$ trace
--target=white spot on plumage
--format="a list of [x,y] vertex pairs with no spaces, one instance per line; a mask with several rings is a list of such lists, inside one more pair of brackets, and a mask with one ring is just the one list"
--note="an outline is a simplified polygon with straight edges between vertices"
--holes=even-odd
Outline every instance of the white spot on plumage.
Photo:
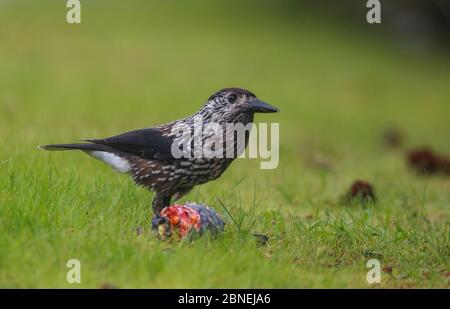
[[106,163],[112,167],[117,171],[121,173],[126,173],[130,171],[131,170],[131,166],[129,161],[115,154],[107,152],[101,151],[92,151],[88,153],[95,158],[100,160]]

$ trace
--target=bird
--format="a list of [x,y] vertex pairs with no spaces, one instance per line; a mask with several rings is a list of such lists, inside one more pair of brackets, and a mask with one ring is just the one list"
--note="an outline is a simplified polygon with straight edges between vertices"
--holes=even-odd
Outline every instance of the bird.
[[[84,139],[77,143],[40,145],[39,148],[50,151],[69,150],[79,150],[107,164],[120,173],[130,174],[136,184],[144,187],[155,193],[151,204],[154,214],[159,217],[161,210],[170,205],[172,199],[177,200],[189,192],[196,186],[217,179],[242,152],[247,146],[251,128],[245,132],[245,136],[239,140],[235,138],[235,133],[226,135],[226,124],[241,124],[245,126],[253,123],[255,113],[279,113],[279,109],[258,99],[255,94],[248,90],[236,87],[232,87],[219,90],[209,97],[206,102],[198,111],[191,115],[179,120],[153,127],[129,131],[115,136],[99,139]],[[198,135],[190,136],[187,132],[205,128],[210,124],[216,124],[222,131],[223,142],[229,141],[230,137],[234,138],[232,142],[232,156],[218,156],[192,155],[196,148],[195,139]],[[215,134],[213,129],[200,137],[200,147]],[[185,150],[183,157],[175,153],[174,149]],[[211,151],[221,151],[217,145],[212,143]]]

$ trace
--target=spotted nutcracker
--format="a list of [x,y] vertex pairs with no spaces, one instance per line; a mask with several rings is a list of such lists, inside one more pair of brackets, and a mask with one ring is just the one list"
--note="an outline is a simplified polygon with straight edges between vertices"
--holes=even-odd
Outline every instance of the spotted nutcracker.
[[[178,157],[173,154],[173,143],[179,143],[177,128],[182,128],[194,131],[197,119],[202,119],[202,127],[212,122],[217,123],[223,130],[225,138],[226,131],[225,127],[227,123],[247,125],[253,121],[254,113],[269,113],[278,112],[278,109],[257,99],[253,93],[247,90],[239,88],[225,88],[213,94],[199,111],[188,117],[155,127],[130,131],[116,136],[102,139],[91,139],[83,140],[85,143],[43,145],[39,147],[48,150],[80,150],[108,164],[119,172],[131,174],[136,183],[149,189],[156,193],[152,203],[154,213],[158,216],[163,208],[169,206],[172,198],[177,199],[186,194],[195,186],[218,178],[228,167],[235,158],[240,155],[238,148],[239,140],[233,140],[233,157],[184,157]],[[249,132],[245,132],[244,149],[247,145]],[[192,145],[196,142],[192,140],[187,144]],[[206,134],[203,140],[210,135]],[[191,151],[195,150],[195,145]]]

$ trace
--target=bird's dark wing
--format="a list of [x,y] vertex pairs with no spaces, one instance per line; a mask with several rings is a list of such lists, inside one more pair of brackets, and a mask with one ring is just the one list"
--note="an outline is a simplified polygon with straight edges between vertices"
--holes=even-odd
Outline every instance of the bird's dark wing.
[[108,146],[119,151],[147,159],[169,160],[173,160],[171,149],[173,138],[165,135],[163,131],[152,128],[144,129],[131,131],[115,136],[103,139],[92,139],[84,140],[93,143]]

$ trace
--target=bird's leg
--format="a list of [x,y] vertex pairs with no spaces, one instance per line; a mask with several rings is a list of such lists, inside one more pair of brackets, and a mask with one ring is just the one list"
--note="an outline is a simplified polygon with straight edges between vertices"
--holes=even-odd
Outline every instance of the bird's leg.
[[164,208],[170,205],[170,203],[171,197],[169,196],[158,193],[157,193],[154,198],[152,202],[152,208],[155,215],[159,217],[160,215],[160,211]]

